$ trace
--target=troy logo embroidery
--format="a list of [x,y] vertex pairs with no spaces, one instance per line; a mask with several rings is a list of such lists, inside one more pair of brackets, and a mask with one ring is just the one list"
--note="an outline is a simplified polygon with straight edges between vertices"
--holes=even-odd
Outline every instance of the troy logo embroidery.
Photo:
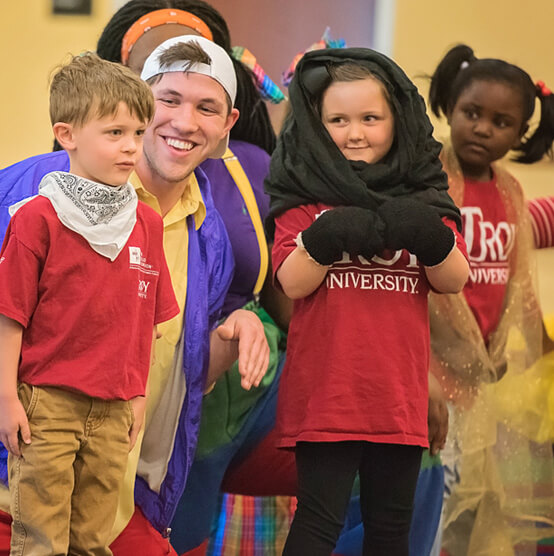
[[[403,249],[390,253],[390,258],[386,259],[377,255],[369,260],[360,255],[356,256],[359,263],[353,262],[352,256],[344,251],[343,258],[335,263],[328,273],[326,279],[326,285],[328,289],[344,289],[353,288],[365,290],[373,290],[392,291],[413,294],[419,294],[419,274],[417,258],[411,253],[404,254]],[[404,262],[400,268],[391,268],[404,257]]]
[[152,281],[144,279],[155,277],[159,276],[159,271],[153,268],[151,264],[148,263],[143,255],[140,247],[129,246],[129,265],[130,269],[138,271],[138,296],[143,299],[147,298],[149,287]]
[[139,297],[146,299],[150,282],[145,280],[139,280],[138,289],[138,293]]
[[130,268],[138,270],[145,274],[149,274],[155,276],[159,276],[159,271],[154,269],[151,264],[147,262],[145,257],[142,254],[140,247],[134,247],[130,246],[129,248]]
[[484,220],[482,210],[478,207],[463,207],[461,211],[464,221],[464,235],[470,260],[477,262],[489,261],[490,262],[506,262],[514,244],[515,236],[515,225],[507,222],[500,222],[495,225],[490,222]]
[[483,213],[480,207],[462,207],[461,211],[464,221],[464,238],[466,242],[470,263],[470,282],[477,284],[505,285],[508,281],[510,273],[508,260],[515,241],[515,225],[504,221],[494,224],[484,219]]
[[140,247],[131,247],[130,245],[129,250],[129,256],[130,264],[133,265],[140,265],[141,259],[141,251]]

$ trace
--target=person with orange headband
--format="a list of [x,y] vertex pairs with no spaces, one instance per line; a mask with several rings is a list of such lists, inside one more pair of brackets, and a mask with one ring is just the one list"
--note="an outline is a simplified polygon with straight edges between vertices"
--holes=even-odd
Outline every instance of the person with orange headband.
[[[121,49],[121,64],[128,65],[129,56],[136,42],[146,33],[153,28],[169,24],[173,24],[188,27],[197,34],[209,40],[213,41],[213,36],[208,26],[200,19],[189,12],[167,8],[153,11],[138,20],[128,29],[123,38]],[[144,65],[144,60],[141,65]]]

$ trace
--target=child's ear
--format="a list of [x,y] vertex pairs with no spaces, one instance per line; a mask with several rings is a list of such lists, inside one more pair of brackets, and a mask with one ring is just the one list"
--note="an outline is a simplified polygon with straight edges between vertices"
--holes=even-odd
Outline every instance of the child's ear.
[[520,133],[518,137],[514,142],[514,143],[511,147],[512,151],[514,149],[518,149],[521,145],[521,141],[527,132],[529,128],[529,126],[527,123],[522,126]]
[[73,133],[73,126],[70,124],[62,122],[58,122],[53,125],[53,131],[56,139],[63,149],[67,151],[73,150],[75,147],[75,143]]

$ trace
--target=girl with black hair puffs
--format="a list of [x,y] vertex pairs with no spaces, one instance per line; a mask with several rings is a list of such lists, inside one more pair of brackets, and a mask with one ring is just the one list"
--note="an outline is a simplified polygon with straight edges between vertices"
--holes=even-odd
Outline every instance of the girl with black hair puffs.
[[[449,177],[450,193],[461,211],[470,264],[470,277],[462,294],[447,296],[430,295],[431,334],[434,368],[447,396],[453,403],[449,444],[452,449],[442,453],[451,477],[457,478],[445,506],[443,545],[451,556],[515,554],[517,543],[533,541],[553,535],[554,509],[552,453],[550,443],[538,444],[520,434],[513,420],[508,420],[505,410],[515,400],[519,400],[518,421],[525,420],[527,432],[534,421],[538,440],[538,423],[544,423],[544,418],[523,394],[526,384],[524,370],[541,356],[543,345],[541,316],[534,289],[531,257],[533,249],[533,238],[529,215],[518,180],[496,163],[511,150],[518,152],[515,161],[528,164],[538,161],[551,150],[554,137],[554,97],[544,83],[534,83],[524,70],[502,60],[476,58],[471,47],[460,45],[451,49],[439,64],[432,78],[429,99],[433,113],[446,115],[450,128],[450,145],[442,152],[442,160]],[[529,134],[529,122],[536,110],[537,99],[540,115],[538,126]],[[523,380],[519,389],[505,388],[519,377]]]

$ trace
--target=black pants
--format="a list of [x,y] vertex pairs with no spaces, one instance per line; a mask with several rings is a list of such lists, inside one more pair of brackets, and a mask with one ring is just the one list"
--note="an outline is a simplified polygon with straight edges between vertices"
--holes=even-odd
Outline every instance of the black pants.
[[421,447],[354,441],[321,443],[301,442],[296,445],[296,459],[298,479],[298,505],[282,556],[327,556],[332,553],[343,525],[356,473],[360,474],[360,495],[362,518],[364,526],[364,556],[409,556],[408,542],[415,490],[419,473],[422,451]]

